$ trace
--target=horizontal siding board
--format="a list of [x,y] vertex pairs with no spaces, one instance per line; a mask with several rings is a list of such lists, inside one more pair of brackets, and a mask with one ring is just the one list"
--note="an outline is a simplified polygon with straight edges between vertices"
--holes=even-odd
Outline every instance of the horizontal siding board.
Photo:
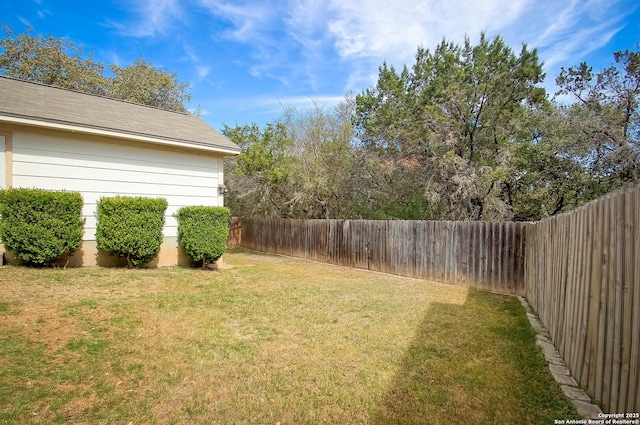
[[125,181],[101,180],[86,178],[71,178],[63,176],[25,176],[18,173],[14,173],[13,180],[14,187],[35,187],[50,190],[65,190],[78,191],[82,193],[88,191],[102,193],[106,196],[125,195],[137,196],[158,197],[176,196],[195,197],[207,192],[212,193],[217,193],[217,187],[205,187],[189,186],[185,180],[184,185],[172,184],[148,183],[141,183],[134,181]]
[[[173,195],[169,196],[165,196],[160,197],[166,199],[169,205],[168,211],[176,211],[180,208],[186,206],[202,205],[203,206],[215,206],[219,199],[214,195],[204,196]],[[95,211],[97,201],[104,196],[113,196],[113,194],[107,194],[95,192],[82,192],[84,202],[84,206],[83,210],[85,213]]]
[[[139,156],[139,150],[132,152],[122,151],[128,154],[115,157],[92,156],[75,153],[69,153],[63,156],[58,152],[56,156],[43,156],[44,151],[17,148],[13,150],[13,162],[19,164],[25,164],[37,167],[52,164],[68,168],[70,173],[75,169],[81,169],[110,172],[138,170],[144,173],[156,173],[176,176],[207,177],[213,172],[219,171],[219,167],[214,158],[205,156],[201,157],[191,166],[185,162],[190,155],[175,153],[166,158],[162,158],[162,152],[159,160],[154,160],[149,156],[141,156],[137,161],[135,156]],[[169,162],[173,156],[177,162]]]
[[148,183],[156,185],[167,185],[179,187],[197,187],[201,190],[217,188],[217,172],[206,174],[202,173],[197,176],[192,175],[169,173],[159,170],[152,171],[136,169],[118,169],[99,167],[91,167],[69,166],[61,164],[45,164],[29,162],[24,162],[13,160],[13,175],[34,177],[43,176],[57,176],[71,180],[82,179],[100,184],[100,182],[129,182]]
[[12,138],[14,159],[39,163],[62,163],[66,165],[77,165],[89,168],[94,167],[111,167],[116,169],[141,168],[149,172],[162,171],[180,175],[183,171],[195,175],[200,172],[208,173],[213,169],[218,169],[218,162],[211,160],[216,157],[199,152],[195,154],[152,147],[146,148],[115,143],[107,143],[20,133],[14,133]]

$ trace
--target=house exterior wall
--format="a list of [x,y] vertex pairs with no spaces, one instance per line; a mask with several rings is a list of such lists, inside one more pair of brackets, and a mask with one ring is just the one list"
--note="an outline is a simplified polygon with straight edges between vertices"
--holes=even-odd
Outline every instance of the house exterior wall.
[[131,143],[86,136],[78,137],[62,133],[14,131],[12,136],[13,142],[13,187],[33,187],[50,190],[80,191],[84,200],[83,215],[86,219],[84,240],[95,240],[96,216],[96,204],[99,198],[119,195],[131,196],[161,197],[167,199],[169,205],[166,212],[164,237],[177,237],[177,222],[173,215],[182,206],[198,205],[221,206],[223,197],[217,194],[222,172],[222,157],[210,153]]
[[6,136],[0,134],[0,189],[6,188],[7,186],[6,152]]
[[12,146],[11,163],[11,186],[80,192],[84,199],[83,216],[86,220],[83,248],[71,260],[70,265],[118,265],[118,259],[108,258],[95,248],[96,203],[100,198],[119,195],[128,196],[162,197],[169,201],[165,218],[164,241],[160,255],[153,265],[168,265],[183,264],[188,261],[177,245],[177,222],[173,215],[180,207],[196,205],[223,206],[223,198],[217,189],[223,178],[223,156],[217,153],[155,145],[96,136],[18,126],[4,127],[0,128],[0,134],[10,134]]

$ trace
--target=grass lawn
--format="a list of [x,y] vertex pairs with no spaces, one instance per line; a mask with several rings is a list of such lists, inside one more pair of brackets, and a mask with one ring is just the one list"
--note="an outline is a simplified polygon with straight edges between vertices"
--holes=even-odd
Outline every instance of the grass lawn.
[[138,270],[97,268],[61,269],[0,268],[0,424],[41,424],[58,423],[89,424],[320,424],[392,424],[413,423],[436,424],[552,424],[555,419],[579,418],[551,376],[518,299],[474,291],[458,287],[249,252],[225,253],[225,263],[233,267],[217,271],[177,268]]

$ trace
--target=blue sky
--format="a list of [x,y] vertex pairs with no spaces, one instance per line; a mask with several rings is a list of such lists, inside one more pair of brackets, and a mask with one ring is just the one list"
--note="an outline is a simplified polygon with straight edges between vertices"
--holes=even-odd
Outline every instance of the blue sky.
[[635,0],[287,0],[262,1],[253,0],[0,0],[0,16],[15,32],[22,32],[29,23],[37,33],[63,37],[93,52],[95,60],[126,66],[142,55],[155,66],[177,73],[180,80],[192,83],[190,108],[202,107],[202,118],[214,128],[255,122],[262,125],[279,117],[284,107],[309,108],[313,103],[330,108],[345,97],[346,92],[358,93],[375,83],[378,67],[384,61],[399,68],[412,63],[418,45],[433,49],[443,37],[450,41],[461,42],[466,34],[475,42],[483,30],[491,37],[500,34],[517,53],[523,42],[538,49],[547,73],[546,87],[554,92],[554,80],[561,66],[568,67],[586,61],[597,70],[612,64],[614,50],[635,49],[640,39],[640,4]]

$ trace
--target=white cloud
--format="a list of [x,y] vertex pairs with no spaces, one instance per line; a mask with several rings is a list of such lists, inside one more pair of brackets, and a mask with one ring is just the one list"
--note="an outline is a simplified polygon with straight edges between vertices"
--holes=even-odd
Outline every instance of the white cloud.
[[211,72],[211,66],[208,65],[206,59],[202,59],[202,55],[198,53],[196,48],[192,46],[188,41],[184,41],[181,43],[182,51],[184,54],[179,60],[183,62],[189,63],[192,68],[193,72],[198,80],[202,80],[209,76]]
[[560,65],[570,66],[577,65],[577,62],[593,51],[607,44],[611,39],[621,28],[613,26],[608,22],[598,26],[575,31],[572,37],[563,42],[552,45],[545,53],[544,63],[546,68],[554,68]]
[[571,66],[583,60],[585,56],[597,49],[602,47],[609,43],[613,36],[623,28],[621,22],[626,14],[616,10],[618,6],[617,2],[603,2],[599,0],[583,1],[574,0],[557,12],[546,14],[546,25],[544,30],[535,40],[534,45],[539,47],[541,55],[548,69],[554,68],[560,64]]
[[197,0],[198,4],[207,10],[214,19],[226,21],[227,25],[222,28],[218,27],[210,36],[214,41],[221,41],[225,43],[239,43],[240,54],[249,74],[255,78],[276,80],[287,87],[292,78],[303,66],[298,58],[293,58],[291,49],[295,49],[296,45],[285,31],[287,5],[283,2],[263,2],[254,0],[236,1]]
[[101,52],[101,56],[107,58],[107,63],[115,65],[120,67],[124,66],[124,61],[123,60],[116,51],[110,50],[106,50]]
[[259,67],[253,66],[249,68],[249,71],[250,75],[256,78],[261,78],[262,76],[262,74],[258,68]]
[[[607,44],[622,26],[621,0],[447,0],[403,0],[396,2],[385,0],[280,0],[269,2],[253,0],[140,0],[126,3],[136,14],[138,21],[132,23],[110,22],[121,34],[144,37],[177,33],[192,17],[184,14],[206,12],[213,23],[209,34],[197,34],[241,49],[236,57],[229,58],[230,63],[241,60],[249,74],[258,79],[271,79],[296,92],[322,93],[323,87],[331,86],[334,93],[336,81],[346,90],[359,91],[375,82],[378,66],[384,61],[398,68],[412,63],[418,46],[433,49],[443,38],[456,43],[462,42],[465,35],[476,41],[481,31],[486,31],[489,37],[500,34],[517,53],[523,41],[539,49],[540,57],[548,69],[559,64],[573,65],[589,53]],[[204,51],[195,49],[195,42],[192,50],[185,46],[185,53],[197,78],[206,78],[212,72]]]
[[207,77],[210,73],[211,70],[210,67],[206,66],[196,66],[196,71],[199,79],[200,78],[201,79]]
[[264,97],[256,100],[260,103],[266,105],[280,106],[280,110],[291,107],[298,109],[312,109],[316,106],[321,107],[331,107],[335,106],[345,99],[344,95],[334,96],[327,95],[321,96],[310,96],[290,96],[279,98],[278,97],[277,102],[273,99]]
[[330,18],[329,10],[325,1],[319,0],[303,0],[299,1],[291,1],[286,11],[283,24],[286,29],[288,36],[297,41],[303,48],[305,56],[314,57],[319,53],[322,44],[327,41],[328,37],[326,29],[327,22]]
[[[376,67],[385,61],[398,68],[413,62],[416,49],[419,45],[432,49],[444,38],[454,42],[461,42],[465,35],[476,41],[480,32],[485,31],[490,36],[500,34],[515,51],[519,51],[521,43],[525,42],[531,47],[538,47],[541,58],[549,68],[560,63],[572,63],[607,44],[622,27],[621,22],[627,12],[621,13],[620,0],[573,0],[569,2],[559,2],[555,0],[489,0],[485,1],[451,0],[445,2],[437,0],[407,0],[399,2],[390,2],[386,0],[332,0],[322,14],[327,17],[326,30],[332,38],[335,50],[343,62],[350,63],[349,88],[357,88],[362,84],[368,85],[371,77],[371,64]],[[314,22],[309,17],[306,22]]]
[[199,0],[199,4],[215,16],[221,17],[232,23],[233,28],[224,31],[224,36],[231,39],[242,42],[261,42],[260,38],[263,34],[266,28],[273,24],[278,15],[273,12],[277,9],[272,5],[268,3],[258,2],[243,2],[208,0]]
[[30,26],[33,24],[26,19],[20,16],[18,16],[19,21],[24,25],[26,26]]
[[266,95],[257,95],[259,96],[238,97],[223,99],[218,99],[208,102],[214,109],[227,108],[231,108],[240,112],[247,112],[258,111],[262,114],[266,114],[272,117],[280,114],[284,112],[285,108],[295,108],[302,111],[308,109],[312,109],[316,106],[323,108],[330,108],[336,106],[345,99],[345,95],[334,95],[314,96],[310,95],[296,96],[286,96],[282,97]]
[[406,0],[399,2],[391,2],[387,0],[332,0],[328,2],[313,0],[291,1],[286,25],[290,35],[301,44],[307,63],[322,61],[322,57],[318,57],[317,52],[330,49],[343,64],[347,64],[350,72],[346,79],[346,89],[357,89],[370,84],[378,66],[385,60],[399,68],[412,61],[418,46],[432,48],[444,38],[461,43],[465,35],[476,37],[483,30],[498,31],[518,18],[530,0],[492,0],[480,2],[465,0],[451,0],[444,2],[437,0]]
[[247,45],[252,55],[252,74],[264,77],[276,69],[305,75],[310,84],[317,84],[316,65],[337,59],[349,65],[352,71],[347,80],[357,83],[371,76],[371,64],[375,68],[385,60],[397,67],[412,62],[417,47],[434,48],[443,38],[460,43],[466,34],[475,40],[482,30],[491,35],[500,34],[517,50],[522,41],[539,48],[548,64],[555,64],[584,54],[605,44],[620,28],[619,0],[572,0],[565,2],[553,0],[404,0],[397,2],[386,0],[283,0],[268,2],[253,0],[145,0],[121,2],[127,8],[132,9],[139,20],[127,23],[108,21],[110,25],[124,35],[148,37],[166,33],[183,25],[186,10],[193,10],[196,5],[207,10],[210,15],[229,24],[209,35]]
[[418,46],[433,47],[444,37],[453,41],[462,41],[465,35],[475,36],[484,30],[499,30],[519,16],[527,0],[496,0],[484,1],[450,0],[446,2],[435,0],[426,1],[420,0],[393,2],[382,0],[356,0],[348,2],[333,0],[330,6],[334,13],[334,19],[328,24],[328,30],[335,38],[335,45],[340,56],[344,59],[371,57],[385,59],[400,65],[411,60]]
[[121,22],[108,19],[105,21],[108,26],[113,28],[118,31],[121,35],[136,37],[150,37],[167,34],[170,29],[176,28],[176,23],[184,20],[186,15],[181,7],[181,0],[139,0],[135,1],[123,1],[122,6],[134,13],[137,19],[126,22]]

